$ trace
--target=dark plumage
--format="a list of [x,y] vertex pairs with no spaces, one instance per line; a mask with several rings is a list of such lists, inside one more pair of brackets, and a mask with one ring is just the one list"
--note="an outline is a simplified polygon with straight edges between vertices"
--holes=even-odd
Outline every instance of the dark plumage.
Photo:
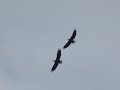
[[62,50],[58,49],[56,60],[53,61],[55,62],[51,70],[52,71],[54,71],[57,67],[60,62],[61,65],[62,61],[60,59],[61,55],[61,51]]
[[67,40],[69,40],[65,45],[63,48],[64,49],[68,47],[71,43],[75,43],[74,39],[76,36],[76,29],[74,29],[73,33],[70,39]]

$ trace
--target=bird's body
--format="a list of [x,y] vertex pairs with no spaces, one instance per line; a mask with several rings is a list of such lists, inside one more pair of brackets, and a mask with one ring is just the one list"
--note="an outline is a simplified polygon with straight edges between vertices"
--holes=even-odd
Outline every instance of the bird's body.
[[76,29],[74,29],[73,33],[70,39],[67,40],[69,40],[65,45],[63,48],[64,49],[68,47],[71,43],[75,43],[74,39],[76,36]]
[[57,68],[58,64],[61,64],[62,62],[60,59],[61,55],[61,51],[62,50],[58,49],[56,60],[53,61],[55,62],[51,70],[52,71],[53,71]]

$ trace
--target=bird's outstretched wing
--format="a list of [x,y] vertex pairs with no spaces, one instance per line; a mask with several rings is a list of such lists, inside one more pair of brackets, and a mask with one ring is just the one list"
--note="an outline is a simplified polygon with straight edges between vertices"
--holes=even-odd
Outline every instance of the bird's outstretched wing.
[[51,70],[52,73],[57,67],[58,65],[58,63],[55,62]]
[[58,49],[56,60],[59,60],[61,56],[61,49]]
[[76,36],[76,29],[74,29],[73,33],[70,39],[73,40]]
[[63,48],[67,48],[71,43],[70,39],[65,45]]

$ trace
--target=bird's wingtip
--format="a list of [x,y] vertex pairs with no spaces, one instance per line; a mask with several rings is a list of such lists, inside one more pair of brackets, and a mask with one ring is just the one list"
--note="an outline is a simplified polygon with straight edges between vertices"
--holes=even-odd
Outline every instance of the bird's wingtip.
[[51,70],[52,73],[54,70]]
[[61,51],[60,47],[59,49],[58,47],[58,51]]
[[61,48],[64,49],[65,49],[65,47]]
[[74,28],[74,31],[76,31],[76,28]]

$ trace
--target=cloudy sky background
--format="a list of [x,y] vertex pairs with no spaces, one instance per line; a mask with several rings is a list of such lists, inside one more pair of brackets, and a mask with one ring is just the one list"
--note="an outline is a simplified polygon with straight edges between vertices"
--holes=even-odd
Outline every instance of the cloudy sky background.
[[[1,0],[0,3],[0,90],[120,90],[120,0]],[[76,43],[73,45],[62,51],[62,55],[61,59],[63,60],[63,64],[58,66],[55,72],[51,73],[50,70],[53,64],[53,61],[56,57],[57,52],[58,48],[62,48],[67,41],[68,37],[69,39],[75,27],[77,30]]]

